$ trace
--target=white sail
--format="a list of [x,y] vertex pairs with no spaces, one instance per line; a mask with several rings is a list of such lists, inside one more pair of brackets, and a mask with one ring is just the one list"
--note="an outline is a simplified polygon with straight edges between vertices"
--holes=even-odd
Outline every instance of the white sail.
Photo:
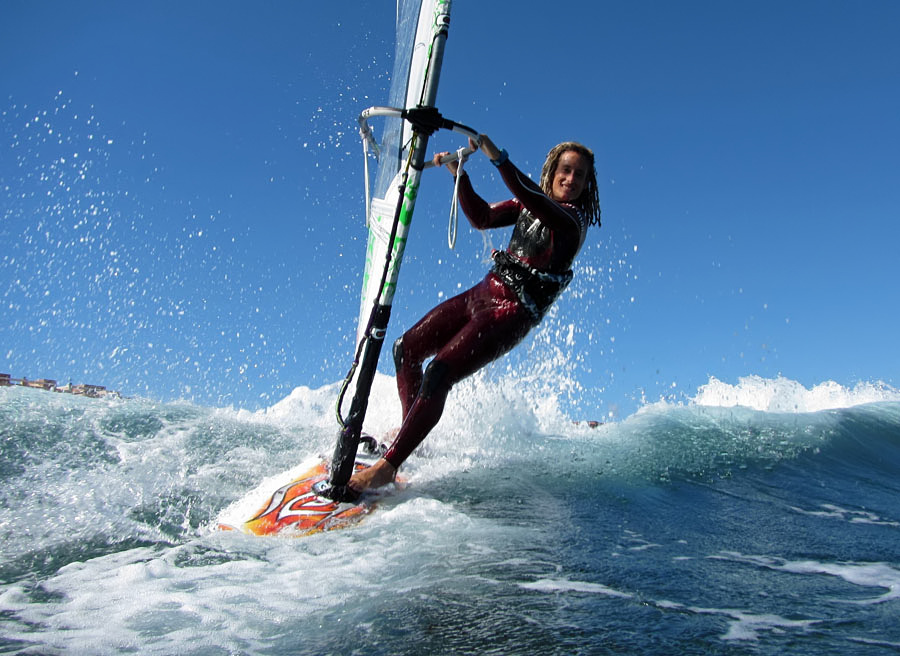
[[[374,196],[368,209],[369,232],[357,330],[357,344],[365,337],[375,303],[387,306],[391,305],[417,193],[420,172],[405,168],[413,141],[413,125],[397,116],[385,119],[384,137],[381,144]],[[398,0],[397,44],[390,98],[391,107],[406,109],[434,104],[443,42],[439,35],[446,36],[450,7],[450,0]],[[399,225],[393,225],[399,217]],[[384,276],[385,265],[388,269]]]

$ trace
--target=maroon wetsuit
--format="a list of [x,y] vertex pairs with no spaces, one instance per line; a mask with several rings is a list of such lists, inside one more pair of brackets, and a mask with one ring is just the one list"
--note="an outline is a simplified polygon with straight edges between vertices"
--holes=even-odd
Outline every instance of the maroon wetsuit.
[[[393,467],[399,467],[438,422],[452,386],[510,350],[536,325],[571,279],[571,264],[583,244],[589,221],[575,205],[555,202],[507,159],[497,167],[515,198],[490,205],[475,192],[467,175],[463,174],[458,182],[460,203],[470,223],[478,230],[515,225],[507,251],[495,251],[493,268],[482,281],[469,290],[438,305],[403,335],[394,345],[398,387],[404,420],[395,440],[384,456]],[[431,355],[435,357],[423,371],[423,364]]]

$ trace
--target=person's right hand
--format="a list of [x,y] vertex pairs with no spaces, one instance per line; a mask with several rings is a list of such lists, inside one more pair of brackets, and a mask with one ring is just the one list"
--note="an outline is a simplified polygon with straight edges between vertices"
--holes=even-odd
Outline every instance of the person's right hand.
[[[448,150],[443,152],[437,153],[434,156],[433,161],[434,165],[438,167],[442,165],[441,159],[451,154]],[[457,174],[459,166],[458,160],[454,160],[447,163],[447,167],[451,174],[455,177]]]

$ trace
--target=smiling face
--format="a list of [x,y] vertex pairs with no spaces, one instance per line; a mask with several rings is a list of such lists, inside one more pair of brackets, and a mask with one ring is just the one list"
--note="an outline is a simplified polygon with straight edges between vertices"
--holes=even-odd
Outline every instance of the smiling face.
[[540,187],[549,197],[557,201],[573,204],[583,212],[589,224],[600,226],[600,212],[594,152],[579,142],[567,141],[554,146],[548,153],[541,170]]
[[586,157],[573,150],[567,150],[560,157],[555,171],[553,175],[551,190],[551,197],[558,202],[573,202],[579,198],[585,186],[590,167],[590,163]]

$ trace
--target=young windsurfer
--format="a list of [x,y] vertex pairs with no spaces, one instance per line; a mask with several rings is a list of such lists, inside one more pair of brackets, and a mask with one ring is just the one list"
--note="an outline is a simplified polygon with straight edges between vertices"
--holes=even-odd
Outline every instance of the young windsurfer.
[[[494,163],[514,198],[490,205],[475,192],[465,171],[459,177],[459,201],[470,223],[479,230],[515,225],[507,251],[494,251],[492,269],[481,282],[469,290],[438,305],[395,342],[393,350],[403,422],[390,448],[373,466],[352,476],[348,486],[359,492],[392,482],[399,467],[437,424],[452,386],[512,349],[537,324],[572,278],[571,266],[586,237],[588,226],[601,223],[593,152],[581,144],[566,141],[551,150],[543,166],[540,187],[524,175],[486,135],[481,135],[481,151]],[[451,162],[447,168],[456,177],[459,163]],[[445,152],[434,156],[437,165]],[[434,356],[430,363],[422,369],[427,358]]]

